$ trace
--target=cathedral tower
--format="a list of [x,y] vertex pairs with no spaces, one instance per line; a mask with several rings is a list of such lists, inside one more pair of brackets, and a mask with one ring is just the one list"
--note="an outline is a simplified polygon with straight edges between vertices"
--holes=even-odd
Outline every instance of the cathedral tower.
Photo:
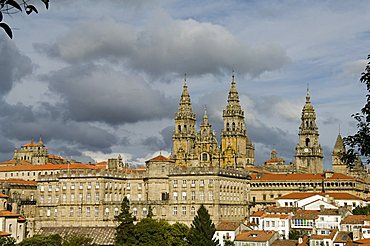
[[254,147],[253,145],[247,136],[245,123],[244,118],[244,112],[240,105],[239,98],[236,86],[234,75],[233,74],[232,79],[231,88],[228,96],[227,105],[223,112],[223,117],[224,125],[221,134],[221,139],[222,163],[222,167],[227,167],[244,168],[248,165],[254,165]]
[[340,134],[339,133],[332,153],[332,167],[334,172],[338,173],[347,174],[347,165],[341,159],[342,153],[343,155],[346,151],[343,140]]
[[319,142],[319,135],[318,128],[316,124],[316,115],[313,106],[310,101],[310,97],[309,90],[307,90],[306,101],[302,111],[301,122],[299,129],[299,142],[296,147],[295,161],[296,167],[297,172],[306,173],[323,173],[323,151],[321,146]]
[[196,116],[192,109],[190,98],[187,85],[185,79],[182,93],[178,110],[175,115],[175,127],[172,139],[173,139],[173,144],[171,158],[174,159],[176,164],[184,166],[189,164],[189,160],[193,159],[194,151],[194,147],[196,135],[196,131],[195,127],[196,123]]
[[199,132],[196,139],[196,155],[198,159],[199,165],[202,167],[206,167],[210,166],[215,167],[220,165],[220,149],[219,151],[216,135],[208,121],[208,116],[206,111],[205,111],[202,123],[201,123]]

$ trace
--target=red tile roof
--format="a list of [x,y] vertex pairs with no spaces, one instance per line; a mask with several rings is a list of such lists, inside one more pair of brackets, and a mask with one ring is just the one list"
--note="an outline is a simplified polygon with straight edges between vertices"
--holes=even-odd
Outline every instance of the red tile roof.
[[78,169],[101,169],[103,168],[92,164],[83,164],[79,163],[67,164],[54,164],[50,163],[41,165],[34,165],[27,163],[22,163],[14,166],[0,166],[0,172],[19,171],[36,171],[57,170]]
[[0,179],[0,183],[8,183],[13,184],[28,185],[32,185],[37,186],[37,182],[32,180],[16,179]]
[[249,216],[252,217],[260,217],[264,215],[265,213],[266,212],[262,210],[258,210],[260,211],[255,212],[251,215]]
[[0,210],[0,217],[20,217],[20,214],[17,214],[6,210],[2,210],[1,212]]
[[166,157],[162,155],[159,155],[147,161],[157,162],[155,161],[161,162],[165,162],[170,160]]
[[370,215],[349,215],[342,219],[341,224],[363,224],[365,220],[370,220]]
[[235,241],[241,241],[260,242],[265,242],[269,240],[274,236],[275,232],[273,231],[265,231],[257,230],[254,230],[250,231],[245,231],[241,233],[236,236]]
[[318,193],[312,192],[293,192],[295,193],[290,193],[286,195],[284,195],[276,199],[304,199],[315,195],[319,195],[323,196],[327,195],[337,200],[361,200],[363,199],[359,197],[351,194],[342,192],[334,193],[330,193],[316,192]]
[[10,236],[11,234],[7,232],[0,231],[0,237]]
[[298,210],[294,216],[293,215],[293,219],[309,219],[314,220],[312,219],[317,219],[320,212],[319,211],[311,210]]
[[299,173],[289,174],[269,174],[267,173],[260,176],[259,176],[255,174],[251,174],[252,181],[293,181],[314,180],[335,180],[339,179],[343,180],[354,180],[355,178],[342,174],[338,173],[333,173],[332,177],[326,178],[325,178],[324,174],[303,174]]
[[239,227],[241,223],[239,222],[227,221],[223,221],[221,222],[216,226],[216,230],[219,231],[234,231]]
[[0,198],[8,198],[10,196],[0,193]]

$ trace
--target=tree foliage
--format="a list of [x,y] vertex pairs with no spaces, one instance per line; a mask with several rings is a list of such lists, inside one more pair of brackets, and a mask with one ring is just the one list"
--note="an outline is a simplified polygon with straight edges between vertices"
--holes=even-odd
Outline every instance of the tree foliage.
[[129,201],[127,197],[124,197],[121,204],[121,209],[120,213],[116,218],[119,224],[118,225],[116,229],[116,245],[135,245],[136,240],[134,236],[134,232],[135,228],[134,223],[134,218],[130,212],[130,205]]
[[352,210],[352,214],[357,215],[370,215],[370,205],[366,205],[368,206],[362,207],[358,206]]
[[214,234],[216,230],[215,226],[211,219],[207,209],[202,205],[201,205],[197,212],[197,214],[194,218],[189,234],[187,238],[190,245],[199,246],[209,246],[218,245],[218,241],[217,239],[213,239]]
[[15,244],[15,239],[13,237],[7,236],[9,237],[0,237],[0,246],[14,246]]
[[97,246],[97,244],[94,244],[92,239],[86,236],[73,234],[69,235],[64,238],[63,238],[59,235],[56,234],[52,235],[37,235],[33,237],[25,239],[20,243],[16,245],[25,246]]
[[[36,7],[32,4],[31,5],[31,0],[0,0],[0,27],[5,31],[7,35],[11,38],[13,37],[13,34],[11,29],[9,25],[3,21],[4,14],[5,15],[13,15],[25,11],[28,16],[32,13],[38,13],[38,11]],[[44,4],[47,10],[49,6],[49,0],[39,0],[44,3]]]
[[[356,113],[351,116],[356,120],[357,124],[357,131],[354,135],[350,136],[344,138],[344,142],[348,149],[346,154],[341,158],[346,162],[349,167],[353,167],[358,159],[358,158],[362,158],[366,159],[367,164],[370,164],[370,110],[370,62],[368,62],[364,72],[361,74],[360,82],[365,84],[367,89],[366,102],[360,113]],[[370,54],[367,59],[370,60]]]

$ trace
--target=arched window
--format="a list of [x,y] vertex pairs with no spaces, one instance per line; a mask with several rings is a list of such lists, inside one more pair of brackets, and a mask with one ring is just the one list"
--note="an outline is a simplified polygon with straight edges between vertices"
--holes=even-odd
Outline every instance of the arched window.
[[109,215],[109,208],[105,208],[105,213],[104,214],[107,218]]
[[202,153],[202,161],[207,161],[208,159],[208,154],[206,153]]
[[181,132],[181,125],[178,125],[178,131]]
[[313,125],[312,121],[310,121],[310,122],[310,126],[312,129]]
[[235,122],[233,122],[232,125],[232,130],[235,131]]
[[309,138],[306,138],[305,142],[307,147],[308,145],[309,147],[310,139]]
[[230,130],[229,123],[227,123],[226,126],[226,130],[229,131]]
[[191,215],[195,215],[195,207],[193,205],[191,208]]

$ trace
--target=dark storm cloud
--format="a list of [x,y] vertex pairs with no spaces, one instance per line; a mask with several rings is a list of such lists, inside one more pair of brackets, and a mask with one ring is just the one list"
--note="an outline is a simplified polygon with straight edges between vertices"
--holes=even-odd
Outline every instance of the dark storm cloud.
[[174,100],[166,97],[159,91],[154,89],[140,76],[124,74],[106,66],[92,65],[85,65],[72,66],[55,72],[48,75],[43,79],[49,80],[49,87],[51,91],[56,93],[61,96],[64,101],[66,109],[72,119],[78,121],[95,121],[104,122],[108,124],[118,124],[138,122],[139,121],[172,117],[172,114],[175,110],[176,105]]
[[22,141],[28,141],[32,138],[40,136],[44,137],[46,141],[56,139],[62,140],[66,143],[79,145],[81,149],[92,150],[100,150],[109,153],[111,146],[117,143],[117,138],[107,131],[87,123],[68,120],[63,119],[57,116],[53,111],[49,114],[44,111],[48,109],[64,111],[62,108],[54,108],[50,105],[46,104],[49,107],[41,107],[41,112],[37,107],[26,106],[20,103],[15,105],[11,105],[1,100],[0,113],[1,114],[0,123],[1,135],[9,139],[16,139]]
[[172,147],[172,138],[174,126],[169,126],[164,128],[160,131],[160,136],[152,136],[145,138],[142,142],[142,144],[147,146],[150,150],[154,151],[163,150],[170,150]]
[[33,65],[30,59],[26,56],[22,55],[15,45],[2,34],[0,37],[0,96],[1,96],[9,92],[13,86],[14,83],[19,80],[23,77],[32,72]]
[[133,69],[158,77],[168,74],[182,74],[186,72],[193,75],[212,74],[218,74],[232,70],[236,65],[240,73],[256,76],[264,72],[278,69],[290,61],[283,48],[273,45],[266,45],[258,47],[251,47],[237,38],[223,27],[215,24],[199,22],[191,19],[185,20],[175,20],[167,16],[159,16],[143,29],[138,30],[130,26],[110,20],[103,20],[85,23],[74,28],[64,36],[60,38],[53,45],[40,44],[34,45],[37,50],[44,52],[53,57],[57,57],[72,64],[102,60],[119,61]]

